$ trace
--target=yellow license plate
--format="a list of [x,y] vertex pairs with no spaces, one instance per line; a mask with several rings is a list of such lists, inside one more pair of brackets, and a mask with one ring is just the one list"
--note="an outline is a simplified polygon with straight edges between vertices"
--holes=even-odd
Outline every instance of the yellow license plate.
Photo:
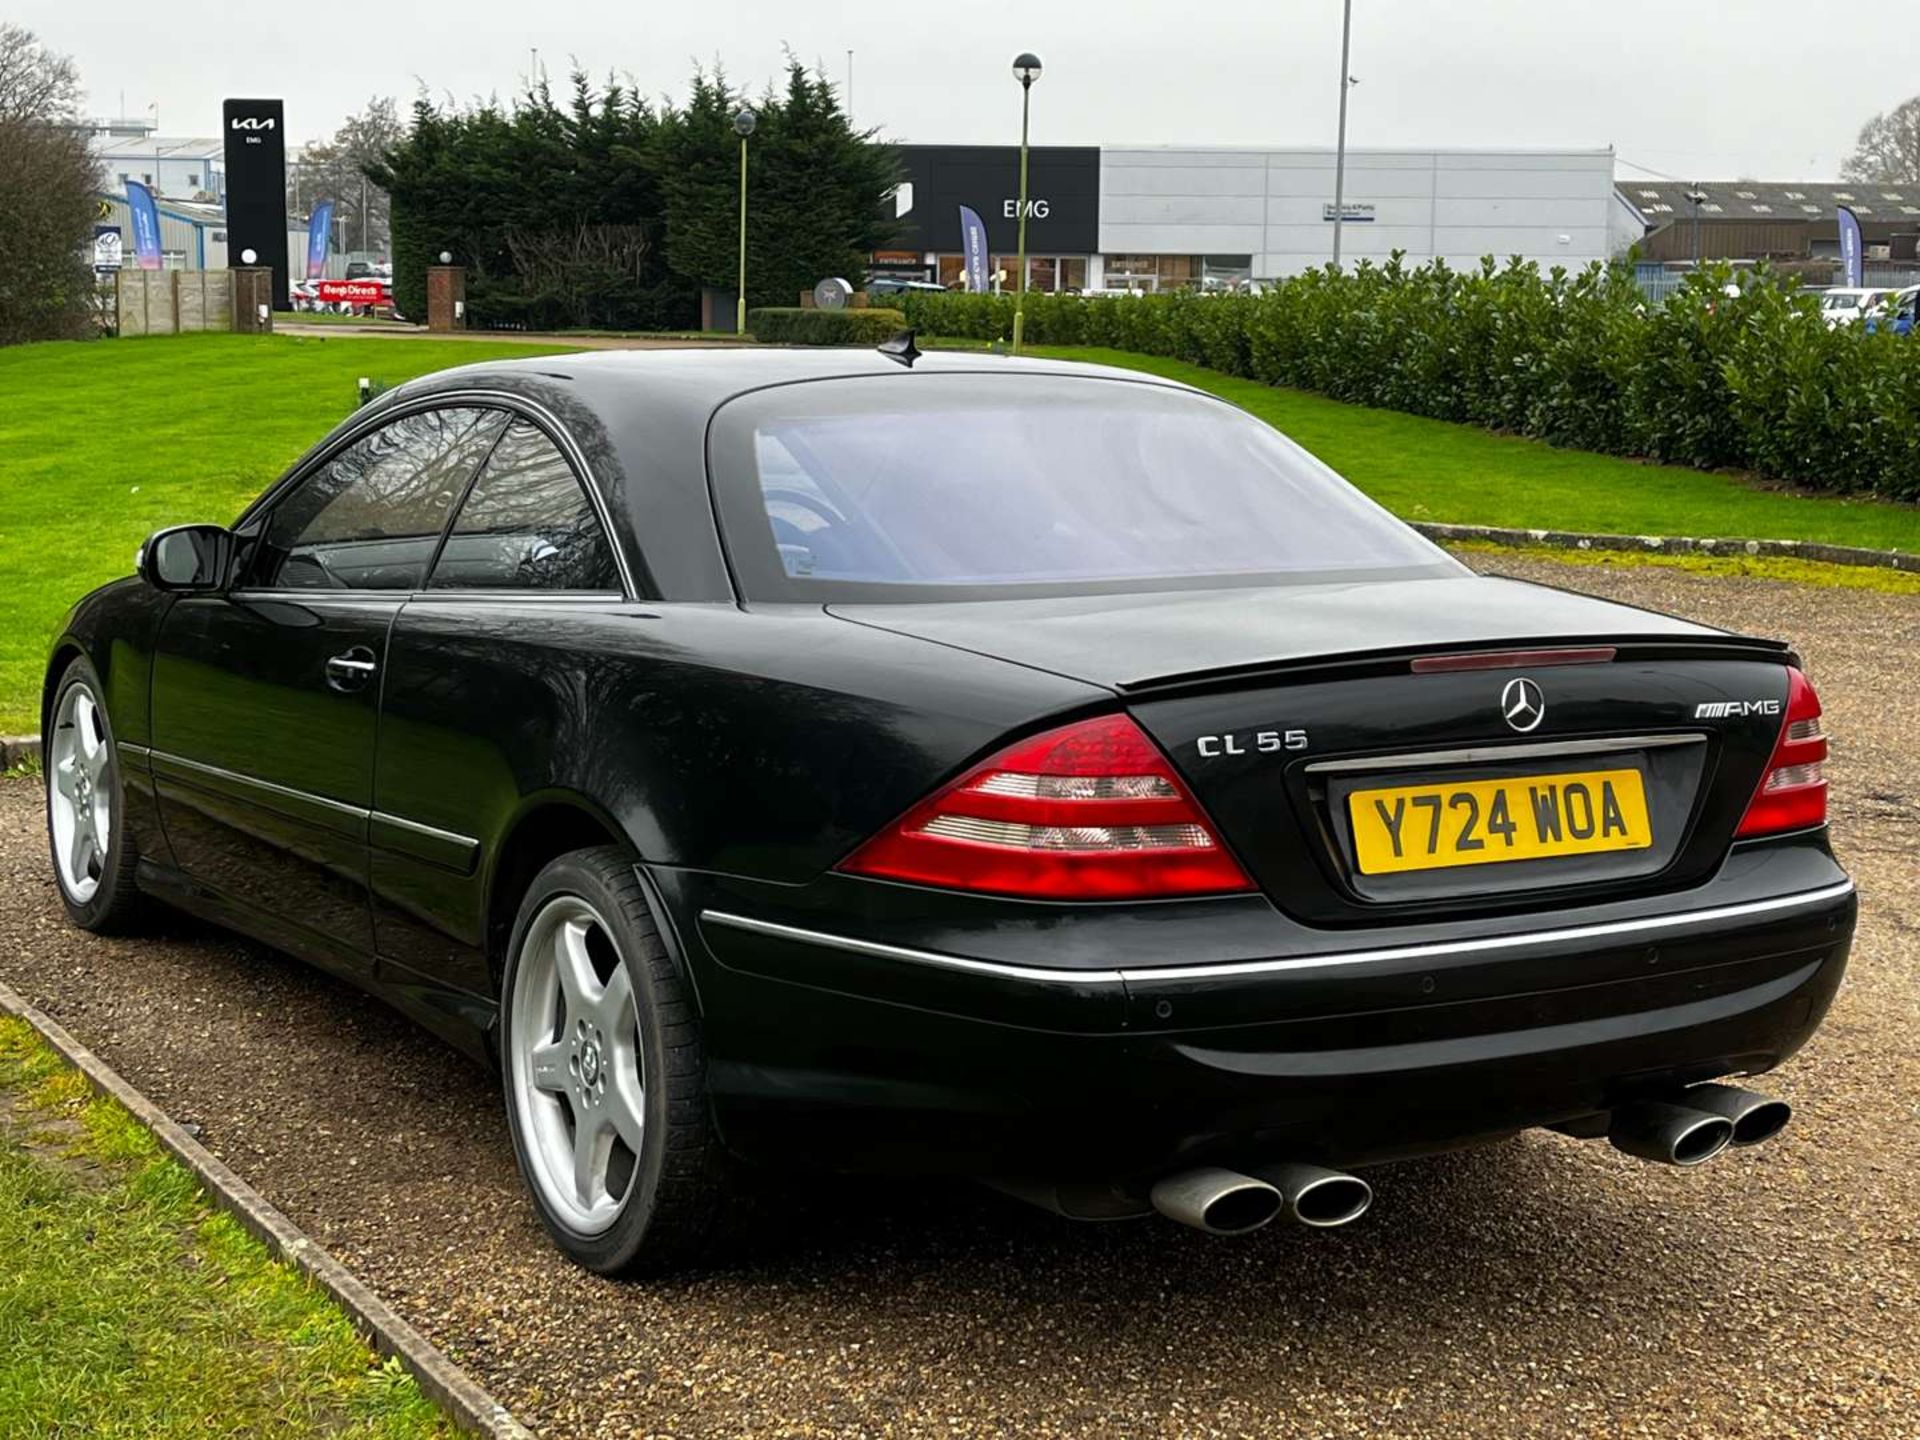
[[1633,769],[1610,770],[1368,789],[1350,793],[1348,807],[1360,872],[1371,875],[1646,848],[1653,844],[1641,773]]

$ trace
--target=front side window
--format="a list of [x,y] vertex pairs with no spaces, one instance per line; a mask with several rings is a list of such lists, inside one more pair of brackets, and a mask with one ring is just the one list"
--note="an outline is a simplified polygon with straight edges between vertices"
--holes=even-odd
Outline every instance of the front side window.
[[507,421],[501,412],[475,407],[450,407],[407,414],[355,442],[307,478],[275,506],[248,568],[249,585],[282,589],[418,589],[452,506]]
[[495,448],[461,506],[432,574],[429,588],[619,591],[619,576],[608,538],[595,510],[566,459],[542,430],[525,420],[515,420]]
[[750,599],[891,601],[1084,593],[1459,574],[1457,564],[1274,430],[1224,402],[1169,387],[1119,380],[1032,374],[953,373],[821,381],[761,391],[727,403],[715,416],[711,458],[729,554]]

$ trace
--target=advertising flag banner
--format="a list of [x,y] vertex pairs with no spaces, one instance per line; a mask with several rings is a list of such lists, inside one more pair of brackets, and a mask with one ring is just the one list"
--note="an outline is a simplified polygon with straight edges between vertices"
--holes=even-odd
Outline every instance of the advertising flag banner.
[[127,181],[126,194],[138,268],[156,270],[162,268],[162,251],[158,213],[151,188],[140,182]]
[[961,225],[966,289],[973,293],[984,293],[988,288],[988,245],[985,225],[977,212],[969,206],[959,206]]
[[306,269],[306,278],[311,280],[325,277],[334,203],[333,199],[321,200],[313,209],[309,221]]
[[1856,288],[1864,286],[1864,252],[1859,222],[1853,210],[1841,205],[1838,209],[1839,238],[1844,271],[1843,285]]

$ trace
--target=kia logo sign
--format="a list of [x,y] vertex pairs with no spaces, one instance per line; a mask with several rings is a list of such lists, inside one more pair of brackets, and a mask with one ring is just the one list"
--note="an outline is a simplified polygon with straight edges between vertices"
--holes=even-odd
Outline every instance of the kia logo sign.
[[[1027,217],[1035,219],[1046,219],[1050,212],[1050,202],[1045,199],[1030,199],[1027,203],[1026,209]],[[1016,199],[1005,199],[1003,203],[1003,217],[1007,219],[1018,219],[1020,215],[1020,202]]]
[[231,129],[245,131],[270,131],[276,129],[276,119],[269,117],[235,117],[231,122]]

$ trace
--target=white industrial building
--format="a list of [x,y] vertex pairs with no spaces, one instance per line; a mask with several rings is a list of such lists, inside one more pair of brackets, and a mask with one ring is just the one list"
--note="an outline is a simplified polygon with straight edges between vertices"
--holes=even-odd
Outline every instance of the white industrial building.
[[[1331,260],[1335,210],[1335,154],[1330,147],[1165,146],[1040,147],[1031,153],[1028,221],[1029,285],[1037,290],[1214,288],[1295,275]],[[1574,269],[1621,254],[1645,229],[1615,191],[1611,148],[1572,150],[1348,150],[1343,194],[1342,259],[1382,262],[1398,250],[1410,265],[1440,259],[1462,267],[1513,256]],[[904,145],[901,218],[908,228],[898,248],[876,254],[876,268],[954,284],[961,270],[960,206],[981,214],[996,267],[1012,278],[1018,205],[1018,149],[1011,147]]]

